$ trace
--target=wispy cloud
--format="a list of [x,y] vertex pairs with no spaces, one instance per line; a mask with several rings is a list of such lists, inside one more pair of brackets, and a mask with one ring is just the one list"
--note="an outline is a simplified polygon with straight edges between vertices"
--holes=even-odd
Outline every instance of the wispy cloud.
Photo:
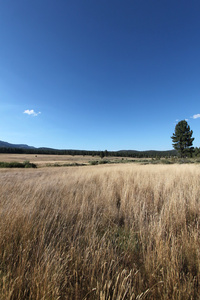
[[31,110],[28,109],[24,111],[24,113],[32,116],[39,116],[37,115],[41,114],[41,112],[37,112],[37,114],[33,109]]
[[200,114],[196,114],[191,117],[191,118],[195,119],[200,118]]
[[[191,119],[196,119],[200,118],[200,114],[194,114],[194,115],[189,118]],[[178,120],[180,119],[175,119],[177,120],[173,123],[175,124],[180,121]],[[188,118],[184,119],[184,120],[188,122],[190,120]]]

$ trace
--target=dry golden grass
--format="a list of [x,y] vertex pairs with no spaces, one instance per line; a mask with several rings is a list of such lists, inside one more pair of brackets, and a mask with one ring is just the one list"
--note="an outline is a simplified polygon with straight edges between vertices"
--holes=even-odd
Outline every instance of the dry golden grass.
[[51,164],[60,163],[60,164],[67,163],[88,163],[89,160],[94,160],[98,158],[96,157],[97,158],[90,156],[85,156],[59,155],[39,154],[6,154],[2,153],[1,155],[0,153],[0,161],[5,162],[19,162],[30,161],[31,163],[35,163],[39,166],[43,166],[47,164]]
[[200,243],[199,228],[200,206],[200,167],[196,165],[146,166],[134,165],[100,166],[60,168],[49,168],[14,170],[0,170],[0,299],[32,299],[36,300],[47,299],[99,299],[103,300],[140,299],[199,299],[200,263]]
[[[75,163],[80,164],[87,164],[91,161],[95,161],[97,160],[101,161],[101,159],[99,156],[77,155],[71,156],[73,155],[59,155],[39,154],[14,154],[0,153],[0,162],[19,162],[30,161],[31,163],[35,163],[38,167],[42,167],[48,165],[61,164],[59,165],[66,164],[71,164]],[[107,159],[112,162],[117,162],[121,161],[122,157],[110,157],[106,158],[105,156],[105,159]],[[127,158],[123,158],[125,160],[132,160],[133,158],[129,158],[125,157]],[[138,158],[134,158],[135,161],[136,160],[141,160]]]

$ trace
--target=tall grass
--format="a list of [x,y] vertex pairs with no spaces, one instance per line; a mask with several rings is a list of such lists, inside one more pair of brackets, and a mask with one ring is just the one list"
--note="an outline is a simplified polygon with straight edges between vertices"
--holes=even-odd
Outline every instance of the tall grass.
[[200,263],[200,238],[199,228],[200,206],[200,167],[193,165],[174,165],[170,166],[158,165],[139,166],[133,165],[56,168],[10,170],[0,170],[0,299],[76,299],[99,299],[103,300],[140,299],[199,299]]

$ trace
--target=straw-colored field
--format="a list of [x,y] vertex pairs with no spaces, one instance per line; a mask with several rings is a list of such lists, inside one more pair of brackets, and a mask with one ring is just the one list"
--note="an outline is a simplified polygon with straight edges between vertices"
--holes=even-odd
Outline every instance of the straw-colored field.
[[[74,163],[83,164],[87,164],[91,161],[101,160],[102,159],[98,156],[90,156],[74,155],[76,156],[68,155],[60,155],[34,154],[8,154],[0,153],[0,162],[18,162],[31,161],[29,162],[34,163],[39,167],[40,167],[48,165],[61,164],[59,165],[66,164],[70,164]],[[108,157],[109,161],[113,162],[117,162],[122,160],[122,159],[121,157]],[[127,160],[132,160],[132,158],[123,158],[123,159]],[[134,158],[135,161],[138,158]]]
[[200,299],[200,233],[199,229],[200,213],[200,166],[196,165],[116,165],[55,168],[23,169],[0,169],[0,299],[32,299],[36,300],[47,299],[99,299],[103,300],[140,299]]
[[[62,155],[57,155],[33,154],[0,154],[0,161],[6,162],[10,162],[17,161],[17,162],[30,161],[31,163],[35,163],[39,166],[43,166],[47,164],[51,164],[60,163],[60,164],[67,163],[86,163],[91,160],[95,160],[95,157],[89,156],[82,156]],[[98,159],[100,159],[99,156]]]

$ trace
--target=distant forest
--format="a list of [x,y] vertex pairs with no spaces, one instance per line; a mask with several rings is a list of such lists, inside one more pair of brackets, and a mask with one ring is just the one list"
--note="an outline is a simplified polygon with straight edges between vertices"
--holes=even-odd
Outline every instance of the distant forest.
[[167,157],[175,156],[177,155],[177,150],[161,151],[157,151],[153,150],[149,151],[124,150],[116,151],[99,151],[77,150],[60,150],[48,148],[28,148],[0,147],[0,153],[4,153],[23,154],[41,154],[62,155],[73,155],[71,156],[77,155],[98,156],[102,157],[100,158],[113,156],[116,157],[124,157],[143,158]]

